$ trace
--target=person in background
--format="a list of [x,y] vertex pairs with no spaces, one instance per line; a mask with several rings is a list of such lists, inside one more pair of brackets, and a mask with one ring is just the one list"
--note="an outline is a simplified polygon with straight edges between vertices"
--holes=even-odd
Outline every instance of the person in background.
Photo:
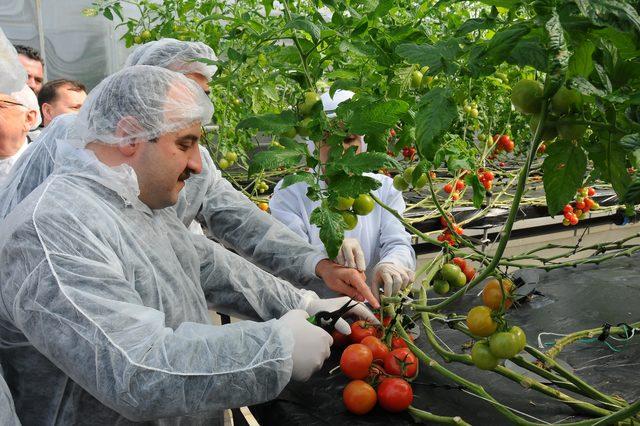
[[69,113],[77,113],[85,100],[87,95],[85,86],[81,83],[77,81],[65,79],[59,79],[50,81],[43,85],[38,97],[38,102],[42,117],[42,127],[48,126],[52,119],[62,114]]
[[[337,261],[366,271],[367,278],[371,285],[374,295],[378,296],[379,289],[383,288],[386,295],[392,295],[413,282],[416,263],[415,253],[411,246],[411,239],[401,223],[387,211],[377,205],[370,214],[358,217],[358,223],[354,229],[345,231],[345,237]],[[319,201],[312,201],[306,196],[308,185],[303,182],[292,185],[283,189],[281,180],[276,186],[269,206],[273,216],[315,246],[324,248],[319,235],[319,228],[311,223],[310,218],[312,211],[319,205]],[[382,174],[364,173],[382,183],[373,193],[391,208],[402,214],[406,206],[402,194],[394,188],[392,179]],[[329,118],[333,118],[338,105],[354,96],[354,92],[337,90],[333,98],[326,93],[321,96],[324,109]],[[344,150],[355,147],[357,153],[367,150],[363,135],[349,135],[343,142]],[[320,164],[326,164],[329,159],[330,145],[321,143],[319,150]],[[315,145],[308,140],[309,149],[314,151]]]
[[[293,287],[205,237],[190,233],[172,208],[190,177],[199,174],[203,166],[198,145],[202,126],[210,121],[214,106],[199,87],[185,76],[162,68],[140,65],[129,67],[105,79],[89,95],[75,121],[75,150],[69,150],[51,175],[8,214],[0,227],[0,283],[0,353],[19,417],[26,424],[123,424],[134,421],[163,421],[169,424],[220,424],[222,409],[256,404],[276,397],[290,380],[307,380],[329,356],[332,337],[306,319],[320,311],[334,311],[350,298],[320,299],[315,293]],[[251,320],[217,327],[210,324],[206,301],[219,311]],[[359,318],[375,321],[372,313],[360,302],[351,311]],[[348,333],[349,325],[341,318],[335,329]]]
[[15,48],[18,54],[18,58],[27,73],[27,78],[26,83],[33,91],[37,95],[39,94],[44,82],[44,62],[37,50],[27,46],[21,45],[15,45]]

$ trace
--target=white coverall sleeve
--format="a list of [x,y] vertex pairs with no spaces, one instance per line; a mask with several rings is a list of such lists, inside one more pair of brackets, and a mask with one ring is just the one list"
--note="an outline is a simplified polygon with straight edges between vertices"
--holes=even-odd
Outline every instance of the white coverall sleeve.
[[204,221],[211,234],[225,245],[259,266],[278,276],[297,284],[305,284],[316,278],[315,269],[318,262],[327,256],[324,252],[311,245],[268,214],[258,209],[256,205],[227,181],[214,166],[208,153],[204,157],[213,169],[212,178],[208,188],[198,217]]
[[207,300],[216,311],[246,318],[267,320],[280,317],[289,311],[295,309],[305,309],[310,301],[319,298],[314,292],[295,288],[293,285],[268,273],[245,259],[203,236],[193,235],[194,244],[201,259],[201,284]]
[[[287,227],[296,234],[307,241],[310,241],[310,236],[306,225],[301,215],[301,201],[298,193],[306,187],[302,184],[295,184],[283,189],[281,188],[282,180],[276,186],[269,204],[270,209],[272,216]],[[326,252],[322,250],[325,255],[326,257]],[[306,198],[306,194],[303,196]]]
[[[411,246],[411,238],[408,232],[404,228],[401,222],[387,211],[383,210],[381,219],[380,230],[380,263],[388,262],[403,266],[415,272],[416,262],[415,252]],[[393,188],[390,179],[384,183],[384,185],[380,192],[383,197],[381,198],[384,203],[402,215],[406,207],[402,193]]]
[[[255,404],[275,398],[290,380],[292,367],[293,336],[278,320],[259,323],[247,321],[221,326],[207,325],[206,305],[200,322],[182,322],[173,327],[167,326],[172,317],[184,315],[179,308],[160,310],[147,306],[161,293],[139,294],[136,281],[162,279],[153,269],[133,281],[125,278],[128,263],[118,258],[110,246],[101,242],[97,235],[86,235],[73,218],[63,218],[59,221],[40,223],[20,229],[0,244],[0,257],[14,267],[0,270],[0,300],[8,318],[26,337],[32,345],[74,381],[105,405],[131,420],[138,421],[188,415],[214,413],[221,409]],[[190,282],[175,282],[175,294],[163,298],[179,307],[183,295],[192,290]],[[74,223],[61,229],[55,224]],[[39,233],[38,225],[48,230]],[[159,293],[169,291],[158,286]]]
[[20,426],[20,422],[16,414],[12,396],[10,391],[3,377],[2,373],[2,369],[0,367],[0,424],[4,426]]

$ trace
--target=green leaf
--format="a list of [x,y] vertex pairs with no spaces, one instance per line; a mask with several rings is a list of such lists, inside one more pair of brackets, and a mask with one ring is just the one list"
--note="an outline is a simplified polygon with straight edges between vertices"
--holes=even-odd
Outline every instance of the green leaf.
[[285,176],[282,183],[281,190],[289,186],[293,185],[297,183],[304,182],[311,186],[316,183],[316,178],[313,174],[306,172],[300,172]]
[[394,5],[394,0],[380,0],[379,3],[374,12],[374,16],[377,17],[385,16]]
[[482,29],[491,29],[495,24],[495,19],[487,18],[471,18],[464,22],[455,32],[456,36],[460,36],[468,34],[470,32]]
[[546,48],[538,37],[525,37],[516,44],[507,61],[522,67],[526,66],[530,66],[538,70],[544,71],[548,69],[548,52]]
[[489,6],[501,7],[509,9],[511,9],[520,4],[521,4],[521,0],[480,0],[480,2]]
[[619,197],[623,197],[626,192],[628,187],[631,182],[631,178],[627,171],[627,161],[624,149],[618,144],[602,139],[601,143],[590,148],[590,157],[594,164],[594,169],[599,172],[602,179],[610,183]]
[[356,80],[338,79],[332,85],[330,89],[330,96],[333,97],[336,91],[341,90],[353,90],[361,87],[361,83]]
[[480,208],[484,199],[486,192],[486,190],[476,174],[475,174],[470,178],[473,191],[473,203],[475,208]]
[[341,196],[354,198],[361,194],[367,194],[370,192],[379,188],[381,184],[377,179],[367,176],[358,175],[352,176],[342,174],[337,176],[333,176],[330,181],[329,188],[337,194]]
[[412,43],[401,44],[396,47],[395,53],[404,58],[409,62],[419,64],[421,67],[426,65],[430,67],[430,72],[434,73],[443,68],[447,67],[448,63],[453,61],[461,51],[458,39],[449,39],[438,42],[434,45],[425,44],[419,45]]
[[416,126],[416,144],[422,157],[428,161],[433,161],[435,154],[439,147],[439,143],[436,138],[438,136],[450,127],[457,117],[457,110],[455,101],[450,90],[438,87],[431,90],[419,101],[419,109],[415,117]]
[[[358,102],[352,103],[355,108],[352,115],[346,124],[351,133],[366,135],[370,133],[380,133],[396,125],[402,115],[408,111],[409,107],[408,103],[401,100],[394,99],[386,101]],[[341,113],[338,113],[339,118]]]
[[103,14],[108,20],[112,21],[113,19],[113,15],[110,8],[108,8],[108,7],[104,9]]
[[630,134],[624,136],[620,139],[619,143],[621,147],[628,151],[634,151],[640,148],[640,133],[636,133]]
[[573,54],[569,60],[569,64],[567,74],[568,77],[581,76],[587,78],[593,70],[593,61],[592,56],[595,50],[595,45],[587,40],[577,46],[574,50]]
[[272,170],[281,167],[290,167],[299,165],[304,155],[294,150],[276,148],[256,153],[253,157],[248,172],[249,176],[264,170]]
[[559,141],[549,146],[547,152],[548,154],[543,164],[543,181],[549,214],[553,217],[557,213],[569,202],[574,198],[577,189],[582,185],[587,166],[587,156],[582,148],[566,141]]
[[310,222],[320,228],[319,236],[324,245],[328,255],[332,259],[337,257],[340,248],[344,237],[344,222],[341,215],[323,206],[319,206],[311,212]]
[[256,129],[268,132],[273,132],[278,133],[287,131],[297,124],[297,119],[295,113],[291,109],[278,114],[271,114],[273,113],[248,117],[239,122],[236,128],[239,129]]
[[624,204],[632,204],[634,205],[640,203],[640,177],[635,176],[621,200]]
[[469,57],[469,67],[474,75],[487,74],[493,72],[495,66],[502,63],[504,59],[509,57],[520,40],[531,31],[531,28],[524,24],[516,24],[501,30],[494,35],[493,38],[483,45],[481,44],[474,46]]
[[615,26],[622,30],[629,30],[633,29],[637,32],[640,32],[640,17],[630,2],[626,2],[614,0],[573,0],[584,15],[590,19],[593,24],[600,26]]
[[347,174],[352,174],[359,175],[366,172],[376,171],[383,167],[390,168],[399,168],[400,166],[398,162],[385,153],[379,152],[363,152],[359,154],[355,154],[355,150],[351,149],[345,152],[341,158],[330,161],[326,168],[326,173],[329,175],[335,174],[341,171]]
[[575,89],[581,93],[585,95],[598,97],[616,103],[624,103],[629,99],[626,97],[620,96],[613,94],[609,94],[602,90],[596,87],[590,82],[583,77],[577,77],[570,80],[568,84],[569,87]]
[[300,30],[305,32],[309,34],[314,41],[316,41],[320,38],[321,34],[321,29],[314,23],[304,18],[300,17],[290,21],[285,25],[285,29],[291,28]]
[[569,62],[570,53],[569,53],[564,36],[564,32],[557,12],[553,10],[551,17],[545,24],[545,29],[548,37],[548,41],[547,45],[549,58],[549,67],[545,81],[543,97],[549,98],[554,95],[557,91],[565,82],[566,74]]

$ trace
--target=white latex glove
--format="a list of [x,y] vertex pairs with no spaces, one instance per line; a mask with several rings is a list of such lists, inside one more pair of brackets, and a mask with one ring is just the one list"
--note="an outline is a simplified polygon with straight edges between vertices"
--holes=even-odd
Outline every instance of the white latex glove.
[[336,259],[336,262],[347,267],[356,269],[360,271],[366,271],[366,264],[363,251],[357,239],[351,238],[345,238]]
[[292,356],[293,365],[292,372],[292,379],[296,381],[307,381],[311,376],[315,372],[321,368],[324,362],[330,355],[330,347],[333,342],[332,337],[322,329],[306,321],[309,316],[304,310],[291,310],[284,315],[278,320],[284,324],[285,328],[291,331],[294,339],[294,346]]
[[376,265],[373,271],[373,275],[372,290],[375,296],[379,299],[380,287],[383,286],[385,296],[393,296],[410,284],[415,278],[414,272],[402,266],[388,262],[383,262]]
[[[314,299],[309,302],[306,308],[306,312],[311,316],[321,311],[333,312],[341,308],[349,299],[349,297],[337,297],[339,298],[321,299]],[[363,303],[358,303],[356,305],[344,314],[344,316],[365,320],[375,324],[380,324],[379,320],[372,313]],[[351,329],[348,323],[342,318],[340,318],[335,325],[335,329],[341,333],[347,335],[351,334]]]

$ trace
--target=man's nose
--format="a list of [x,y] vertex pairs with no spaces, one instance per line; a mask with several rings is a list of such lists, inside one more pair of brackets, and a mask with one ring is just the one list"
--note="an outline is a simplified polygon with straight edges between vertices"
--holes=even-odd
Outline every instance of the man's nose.
[[193,149],[189,158],[187,166],[191,172],[196,174],[200,174],[202,170],[202,160],[199,148],[198,146],[195,146],[195,149]]

